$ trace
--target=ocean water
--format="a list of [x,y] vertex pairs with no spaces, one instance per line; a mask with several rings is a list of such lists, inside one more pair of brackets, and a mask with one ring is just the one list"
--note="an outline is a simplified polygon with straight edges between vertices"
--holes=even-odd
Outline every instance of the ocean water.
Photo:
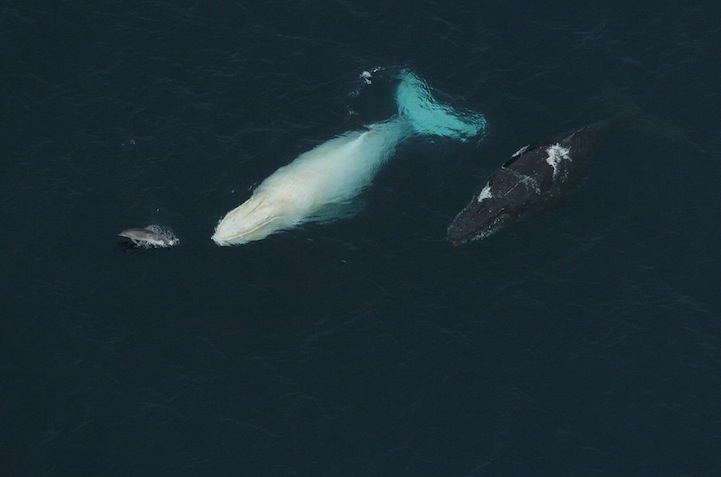
[[[2,311],[0,331],[0,475],[7,476],[638,476],[721,476],[721,348],[720,249],[721,159],[719,55],[721,9],[713,2],[494,2],[326,1],[204,2],[4,1],[0,6],[0,106]],[[216,222],[270,173],[320,142],[389,114],[382,98],[358,105],[351,96],[364,69],[406,65],[428,81],[445,101],[486,114],[489,134],[471,143],[418,139],[405,144],[377,176],[356,217],[327,224],[312,224],[240,247],[218,248],[209,240]],[[530,216],[481,242],[454,248],[445,239],[446,227],[487,175],[521,146],[621,112],[635,119],[604,141],[580,190],[555,208]],[[131,250],[121,244],[118,231],[154,223],[171,226],[182,242],[169,250]]]

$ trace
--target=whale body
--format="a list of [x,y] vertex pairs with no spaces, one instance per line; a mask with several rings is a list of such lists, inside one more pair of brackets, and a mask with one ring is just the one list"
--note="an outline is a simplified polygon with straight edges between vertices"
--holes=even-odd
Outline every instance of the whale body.
[[234,245],[262,239],[275,232],[291,228],[304,222],[330,219],[335,209],[330,205],[343,205],[359,194],[371,181],[379,167],[386,162],[406,132],[402,124],[386,123],[375,124],[366,131],[351,132],[326,142],[300,156],[290,164],[282,167],[262,182],[254,191],[251,198],[227,214],[218,225],[212,238],[218,245]]
[[489,236],[523,216],[556,201],[574,188],[587,169],[588,161],[601,139],[616,120],[607,120],[583,126],[568,133],[561,134],[545,142],[523,147],[496,171],[490,177],[482,188],[458,214],[448,228],[447,237],[452,244],[457,245],[485,238]]
[[[398,109],[397,114],[385,121],[373,124],[360,131],[351,131],[330,140],[301,155],[289,164],[280,168],[257,187],[247,201],[226,214],[216,227],[212,240],[220,246],[242,244],[262,239],[274,233],[292,228],[309,221],[327,221],[347,215],[348,204],[368,186],[379,169],[392,156],[398,145],[414,135],[430,134],[464,140],[483,133],[486,126],[486,120],[482,114],[457,111],[434,100],[426,83],[407,68],[397,72],[395,98]],[[370,73],[364,71],[361,77],[368,85],[381,70],[377,69]]]

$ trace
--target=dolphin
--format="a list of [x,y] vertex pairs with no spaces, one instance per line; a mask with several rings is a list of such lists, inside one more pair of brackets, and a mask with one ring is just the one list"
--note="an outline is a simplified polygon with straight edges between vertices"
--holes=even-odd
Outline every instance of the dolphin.
[[179,240],[171,230],[166,227],[155,225],[150,225],[143,228],[132,228],[121,231],[118,235],[132,241],[136,246],[146,248],[164,248],[173,246],[179,243]]

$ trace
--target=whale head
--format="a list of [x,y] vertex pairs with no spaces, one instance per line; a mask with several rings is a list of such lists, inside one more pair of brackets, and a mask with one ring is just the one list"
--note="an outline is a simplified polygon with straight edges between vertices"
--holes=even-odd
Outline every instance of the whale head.
[[249,242],[263,239],[275,232],[292,227],[300,222],[300,218],[293,212],[293,208],[288,206],[286,202],[273,195],[267,194],[262,191],[257,191],[248,200],[228,213],[218,224],[211,239],[218,245],[223,246],[244,244]]
[[486,238],[526,214],[536,206],[540,196],[540,190],[538,182],[529,176],[520,175],[503,168],[496,173],[455,218],[449,227],[447,233],[447,239],[454,245],[460,245],[468,242]]
[[454,245],[460,245],[469,242],[485,238],[496,232],[515,220],[517,216],[516,212],[508,209],[499,201],[488,201],[483,204],[478,204],[475,198],[458,214],[448,229],[447,234],[447,239]]

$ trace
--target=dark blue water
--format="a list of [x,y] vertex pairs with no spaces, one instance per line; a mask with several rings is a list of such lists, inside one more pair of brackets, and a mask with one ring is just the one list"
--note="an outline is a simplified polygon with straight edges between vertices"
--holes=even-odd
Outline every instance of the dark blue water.
[[[0,473],[5,476],[151,475],[336,476],[712,476],[721,474],[721,303],[719,296],[721,163],[719,54],[721,9],[714,3],[634,2],[507,2],[489,5],[475,2],[184,2],[155,0],[138,2],[4,2],[0,8],[0,105],[2,312],[0,335]],[[247,198],[251,187],[301,153],[364,120],[349,114],[349,93],[358,87],[359,72],[377,66],[408,65],[456,104],[484,112],[491,126],[483,142],[418,141],[404,144],[363,196],[364,208],[353,219],[305,227],[240,247],[219,249],[209,240],[218,218]],[[632,112],[637,121],[605,140],[580,191],[555,209],[533,215],[484,241],[456,248],[444,240],[446,227],[486,176],[521,146],[620,112]],[[118,244],[120,229],[163,222],[178,233],[182,244],[170,250],[128,251]]]

